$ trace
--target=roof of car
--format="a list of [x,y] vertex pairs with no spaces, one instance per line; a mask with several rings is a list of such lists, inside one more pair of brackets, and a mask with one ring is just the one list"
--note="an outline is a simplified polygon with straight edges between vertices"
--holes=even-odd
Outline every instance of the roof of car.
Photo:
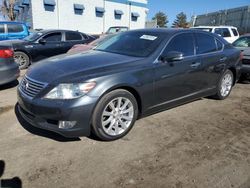
[[218,26],[197,26],[192,28],[233,28],[238,29],[236,27],[232,26],[225,26],[222,25]]
[[187,32],[191,31],[191,29],[175,28],[149,28],[147,29],[141,29],[128,31],[128,32],[143,31],[143,32],[162,33],[173,34],[179,32]]

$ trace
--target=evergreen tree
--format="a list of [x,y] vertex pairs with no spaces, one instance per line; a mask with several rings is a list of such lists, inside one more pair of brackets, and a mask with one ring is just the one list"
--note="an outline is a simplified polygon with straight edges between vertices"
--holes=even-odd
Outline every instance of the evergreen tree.
[[185,13],[182,12],[180,13],[176,16],[175,22],[174,20],[172,27],[175,28],[187,28],[189,24],[188,25],[187,18],[187,17]]
[[157,20],[157,25],[160,27],[167,27],[168,19],[167,15],[163,12],[159,11],[161,12],[156,13],[154,17],[153,16],[152,20]]

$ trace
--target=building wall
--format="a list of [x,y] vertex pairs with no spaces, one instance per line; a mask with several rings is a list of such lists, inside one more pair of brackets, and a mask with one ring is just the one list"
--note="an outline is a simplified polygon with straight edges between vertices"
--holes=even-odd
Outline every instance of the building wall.
[[250,33],[250,6],[243,6],[245,7],[240,7],[232,9],[224,10],[219,11],[202,15],[198,15],[195,19],[195,26],[211,26],[226,25],[233,26],[237,27],[240,33]]
[[[55,28],[65,29],[78,30],[82,32],[93,34],[99,34],[105,32],[109,27],[114,26],[126,26],[131,28],[129,29],[135,29],[144,28],[147,14],[147,0],[82,0],[56,0],[56,6],[54,6],[54,10],[46,10],[43,0],[31,0],[33,24],[33,28],[36,29],[42,28],[43,29],[57,29]],[[82,4],[85,8],[82,14],[79,15],[74,13],[74,4]],[[101,17],[97,17],[95,9],[97,7],[101,7],[105,9],[105,14]],[[120,10],[124,13],[121,17],[121,19],[116,19],[114,12],[116,10]],[[136,11],[140,16],[135,22],[131,18],[131,13]]]

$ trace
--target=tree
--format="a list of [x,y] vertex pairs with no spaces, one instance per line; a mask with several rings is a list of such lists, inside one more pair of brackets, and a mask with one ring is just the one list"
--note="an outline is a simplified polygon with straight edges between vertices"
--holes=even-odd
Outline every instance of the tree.
[[14,12],[14,8],[16,0],[2,0],[1,11],[1,12],[4,17],[9,17],[7,18],[11,21],[14,21],[16,18],[16,16]]
[[189,24],[188,25],[187,18],[187,17],[185,13],[182,12],[180,13],[176,16],[175,22],[174,20],[172,27],[175,28],[179,28],[179,27],[183,28],[187,28]]
[[168,23],[168,19],[167,15],[163,12],[159,11],[161,12],[156,13],[154,17],[153,16],[152,20],[157,20],[157,25],[160,27],[167,27],[166,23],[167,24]]

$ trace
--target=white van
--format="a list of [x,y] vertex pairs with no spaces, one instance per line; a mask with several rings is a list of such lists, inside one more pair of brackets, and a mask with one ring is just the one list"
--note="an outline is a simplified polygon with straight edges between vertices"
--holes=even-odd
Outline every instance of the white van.
[[228,26],[199,26],[197,27],[192,27],[195,29],[199,29],[201,30],[210,32],[215,33],[221,36],[230,43],[232,43],[239,38],[239,34],[237,29],[236,27]]

